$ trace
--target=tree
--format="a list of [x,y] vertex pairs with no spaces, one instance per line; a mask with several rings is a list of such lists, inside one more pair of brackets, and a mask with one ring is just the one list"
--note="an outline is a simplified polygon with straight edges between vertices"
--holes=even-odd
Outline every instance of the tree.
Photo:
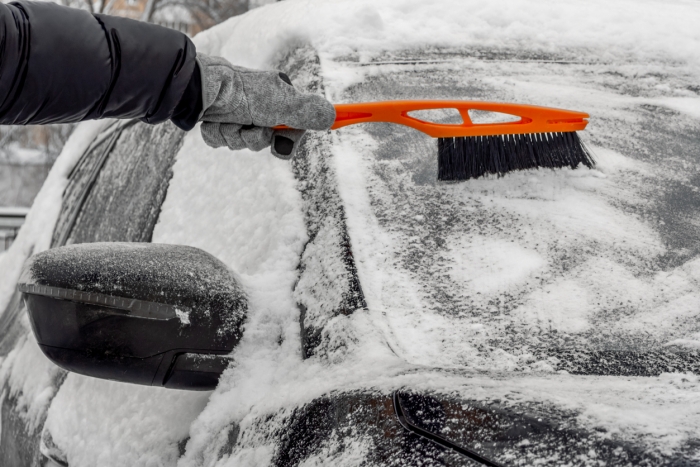
[[[127,17],[143,21],[172,26],[176,23],[189,25],[186,32],[191,35],[208,28],[232,16],[244,13],[249,7],[249,0],[57,0],[62,4],[73,7],[85,9],[93,13],[101,13]],[[181,26],[176,28],[182,30]]]

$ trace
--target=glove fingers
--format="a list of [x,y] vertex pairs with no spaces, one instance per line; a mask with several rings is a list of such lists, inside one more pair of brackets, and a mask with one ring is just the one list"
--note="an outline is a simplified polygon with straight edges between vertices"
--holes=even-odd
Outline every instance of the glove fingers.
[[306,132],[305,130],[294,130],[289,129],[285,130],[275,130],[272,135],[271,146],[271,151],[273,155],[281,159],[286,160],[293,158],[296,153],[300,143]]
[[208,146],[216,148],[226,146],[226,142],[220,134],[219,129],[219,123],[206,123],[206,122],[201,125],[200,129],[203,139]]
[[246,147],[238,132],[242,125],[234,124],[226,124],[215,122],[204,122],[201,126],[201,134],[206,144],[214,148],[223,147],[228,147],[233,150],[242,149]]
[[205,143],[212,147],[227,147],[232,150],[238,150],[246,148],[250,149],[254,151],[258,151],[270,145],[271,136],[273,131],[271,128],[262,128],[258,127],[246,128],[239,124],[211,122],[203,122],[201,128],[201,132]]
[[241,129],[239,133],[241,139],[245,144],[246,147],[251,150],[256,152],[270,146],[273,130],[272,128],[262,127],[254,127],[246,129]]

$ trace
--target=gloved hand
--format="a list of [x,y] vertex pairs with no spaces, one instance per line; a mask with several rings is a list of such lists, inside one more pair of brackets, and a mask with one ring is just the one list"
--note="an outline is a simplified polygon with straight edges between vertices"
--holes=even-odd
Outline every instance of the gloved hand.
[[[275,156],[285,159],[293,157],[306,129],[325,130],[331,127],[335,119],[335,110],[333,105],[321,96],[302,93],[296,90],[287,76],[283,73],[253,70],[235,66],[224,59],[197,53],[197,59],[201,71],[203,94],[203,111],[200,117],[202,135],[205,142],[212,147],[228,146],[231,150],[248,148],[256,152],[270,145]],[[272,130],[276,125],[286,125],[294,130]]]

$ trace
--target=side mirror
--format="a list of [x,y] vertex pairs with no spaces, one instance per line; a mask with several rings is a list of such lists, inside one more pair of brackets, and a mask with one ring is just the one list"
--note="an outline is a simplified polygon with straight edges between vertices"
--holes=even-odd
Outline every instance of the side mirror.
[[44,354],[60,367],[80,374],[125,382],[179,389],[212,390],[230,361],[228,355],[240,340],[247,309],[247,300],[235,276],[223,263],[204,251],[186,246],[144,243],[88,243],[56,248],[35,255],[26,262],[18,287],[23,296],[35,336]]

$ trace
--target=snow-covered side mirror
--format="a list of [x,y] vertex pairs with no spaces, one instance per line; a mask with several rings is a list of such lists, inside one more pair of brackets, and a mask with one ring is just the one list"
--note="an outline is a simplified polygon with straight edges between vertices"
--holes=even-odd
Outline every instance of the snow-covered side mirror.
[[247,309],[247,300],[235,276],[223,263],[204,251],[185,246],[143,243],[89,243],[56,248],[35,255],[26,262],[18,287],[23,295],[35,336],[44,354],[61,368],[81,374],[118,381],[180,389],[206,390],[214,388],[230,360],[228,356],[240,339]]

